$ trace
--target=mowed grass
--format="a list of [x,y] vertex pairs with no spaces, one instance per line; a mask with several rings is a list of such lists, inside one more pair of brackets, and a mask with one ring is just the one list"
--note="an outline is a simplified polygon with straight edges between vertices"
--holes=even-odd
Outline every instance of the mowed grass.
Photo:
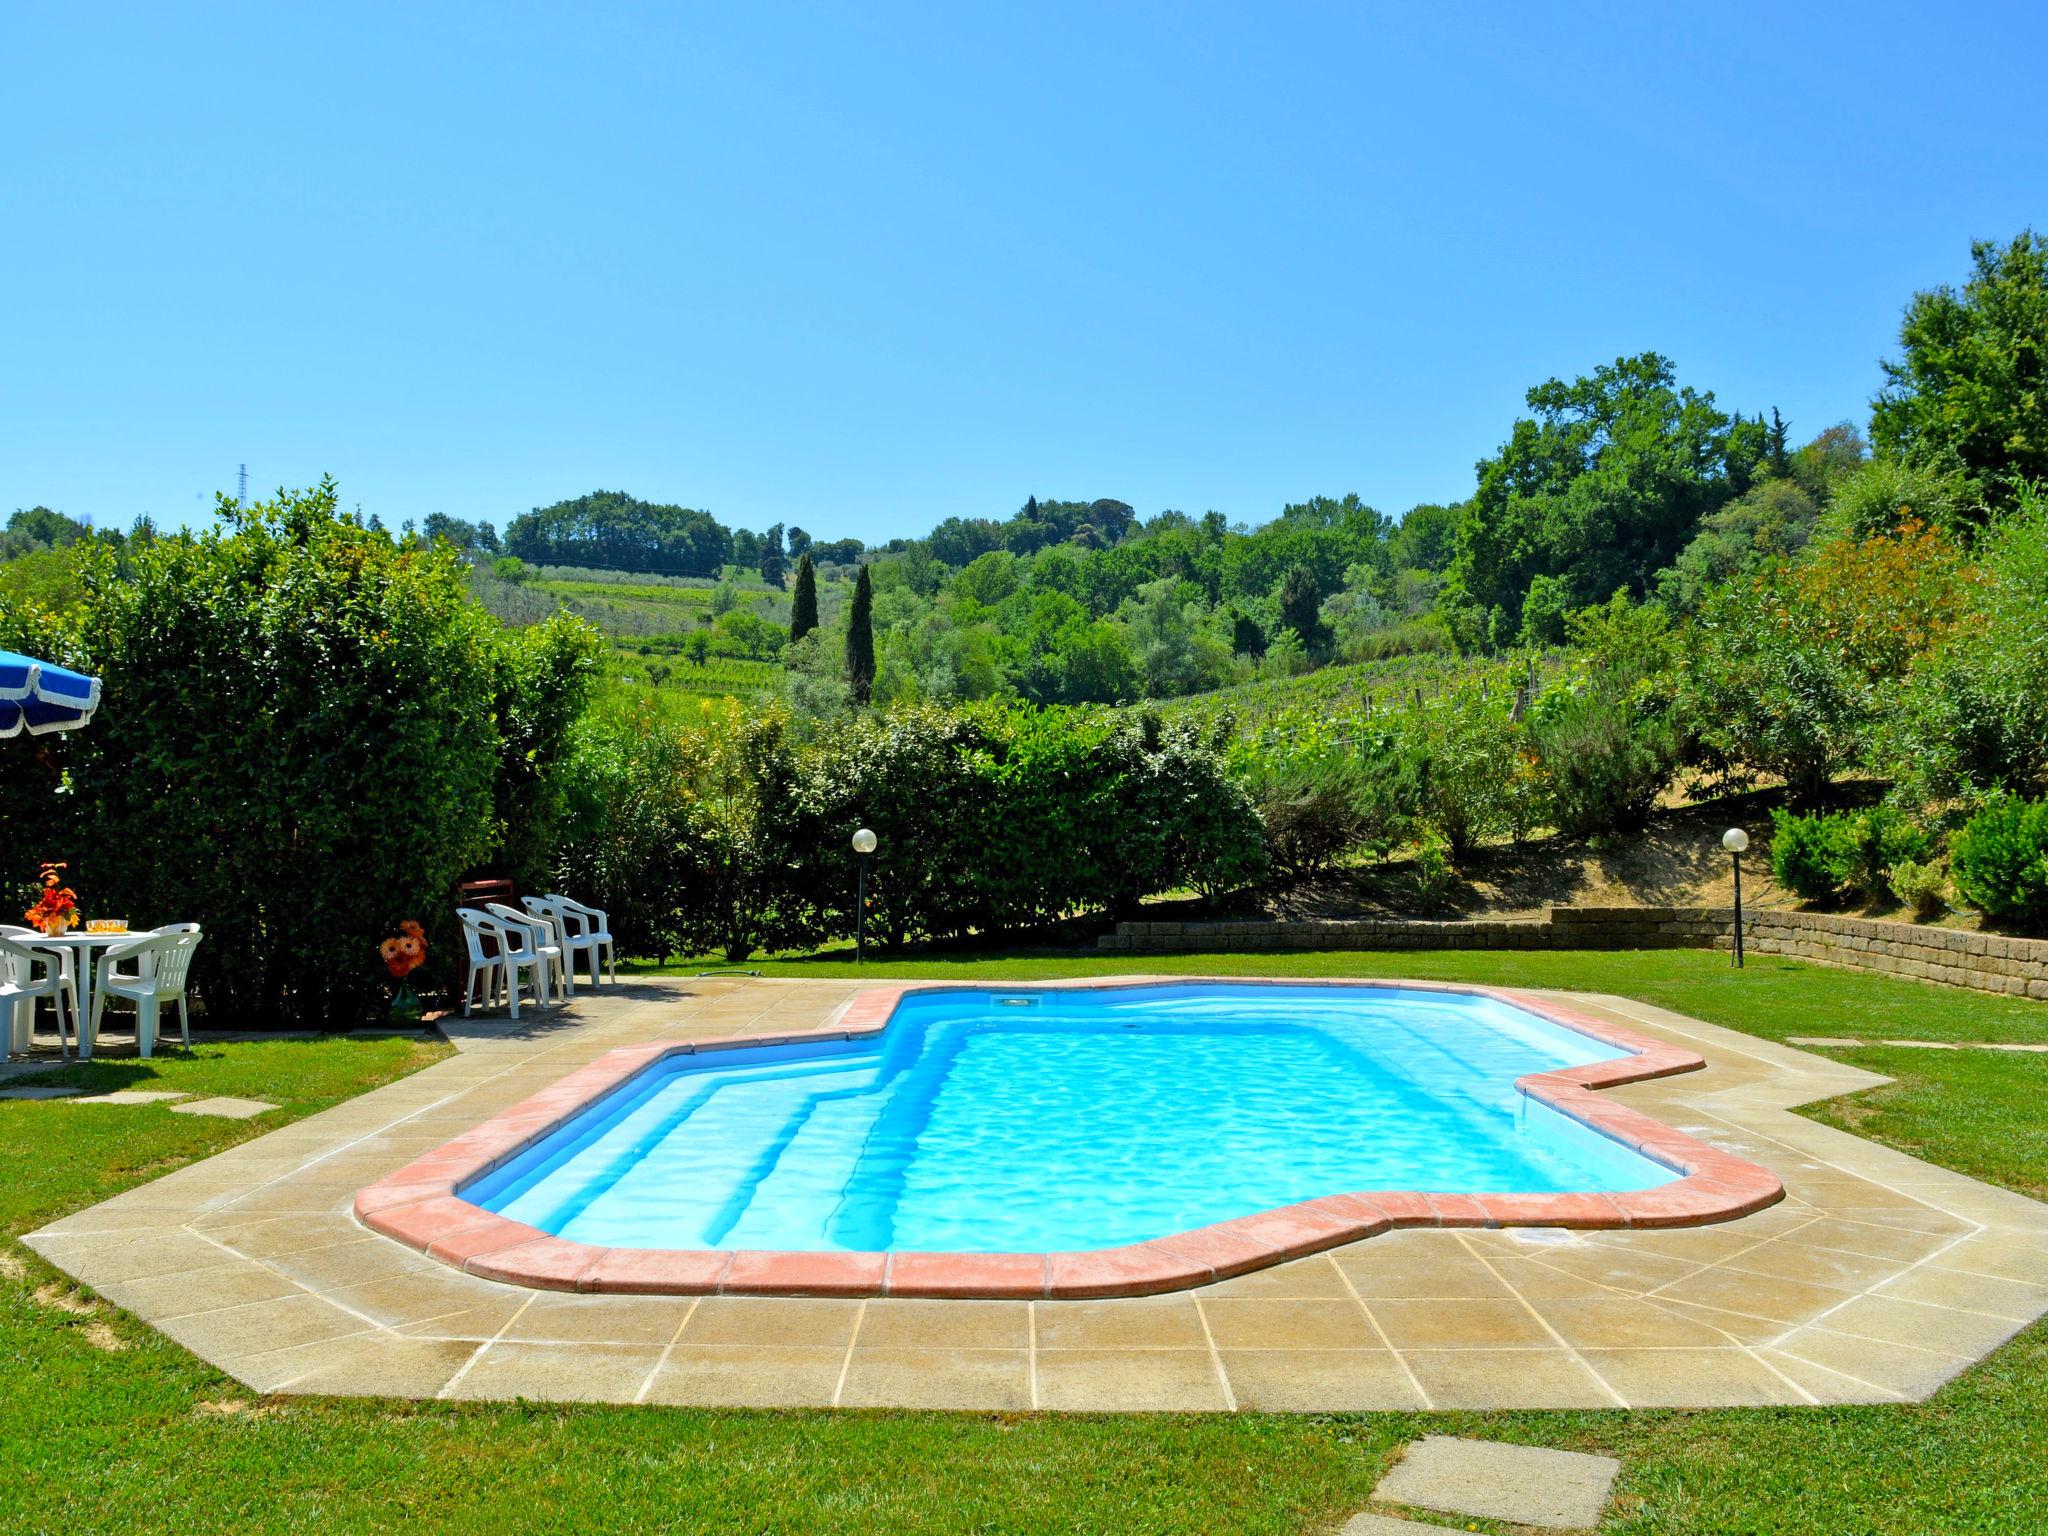
[[[256,1397],[127,1316],[80,1293],[13,1239],[42,1222],[266,1128],[173,1115],[163,1108],[0,1102],[0,1531],[385,1531],[404,1525],[449,1532],[1309,1533],[1331,1531],[1360,1506],[1402,1445],[1425,1432],[1477,1435],[1616,1454],[1626,1467],[1602,1531],[1621,1533],[2037,1533],[2048,1508],[2048,1327],[2037,1325],[1925,1404],[1861,1408],[1465,1415],[1168,1416],[725,1412],[546,1405],[494,1406]],[[1133,956],[1057,954],[881,962],[864,975],[1024,979],[1142,969],[1216,974],[1407,975],[1614,991],[1774,1038],[1793,1032],[1962,1039],[2048,1039],[2048,1008],[1767,960],[1729,976],[1723,957],[1677,951],[1642,954]],[[2037,1057],[1891,1050],[1849,1056],[1900,1077],[1898,1084],[1827,1108],[1888,1139],[1925,1137],[1929,1155],[2023,1185],[2046,1118]],[[77,1069],[96,1083],[250,1094],[286,1104],[273,1125],[427,1063],[437,1052],[413,1041],[347,1040],[204,1046],[190,1057]],[[847,975],[854,967],[834,958],[759,965],[777,975]]]

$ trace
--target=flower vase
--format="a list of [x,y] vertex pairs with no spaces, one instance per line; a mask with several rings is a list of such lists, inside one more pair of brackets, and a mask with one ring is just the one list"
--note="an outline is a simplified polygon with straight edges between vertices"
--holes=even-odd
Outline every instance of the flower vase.
[[401,981],[391,1000],[389,1012],[389,1020],[396,1024],[417,1024],[423,1016],[423,1007],[408,978]]

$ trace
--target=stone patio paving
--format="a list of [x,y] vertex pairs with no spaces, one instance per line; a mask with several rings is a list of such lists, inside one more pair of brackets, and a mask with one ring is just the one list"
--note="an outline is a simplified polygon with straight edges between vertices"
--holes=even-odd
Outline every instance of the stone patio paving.
[[[1787,1113],[1790,1107],[1883,1082],[1867,1072],[1612,996],[1555,995],[1704,1054],[1707,1070],[1611,1090],[1622,1101],[1778,1172],[1789,1198],[1769,1210],[1720,1226],[1668,1231],[1404,1230],[1174,1296],[1089,1302],[591,1296],[527,1290],[467,1276],[361,1227],[349,1212],[355,1191],[616,1046],[655,1040],[786,1032],[820,1026],[857,988],[842,982],[665,979],[632,981],[521,1020],[449,1021],[455,1058],[52,1224],[25,1240],[46,1258],[258,1391],[694,1404],[1166,1410],[1718,1406],[1917,1400],[2048,1309],[2048,1207]],[[79,1113],[55,1100],[38,1112]]]

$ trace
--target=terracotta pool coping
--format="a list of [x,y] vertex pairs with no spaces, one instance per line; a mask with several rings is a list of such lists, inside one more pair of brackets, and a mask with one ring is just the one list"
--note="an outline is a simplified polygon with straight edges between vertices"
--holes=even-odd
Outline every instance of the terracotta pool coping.
[[1599,1089],[1702,1069],[1703,1056],[1520,991],[1449,983],[1178,977],[1111,982],[1080,980],[994,988],[1002,991],[1216,982],[1238,985],[1331,986],[1447,992],[1489,997],[1631,1053],[1618,1059],[1522,1076],[1517,1089],[1681,1175],[1671,1183],[1641,1192],[1533,1194],[1434,1194],[1382,1191],[1334,1194],[1123,1247],[1058,1253],[881,1253],[678,1250],[599,1247],[564,1239],[473,1205],[456,1189],[503,1164],[662,1058],[768,1045],[867,1038],[882,1031],[907,992],[991,991],[985,983],[917,983],[866,988],[828,1027],[802,1032],[641,1045],[616,1049],[358,1193],[352,1208],[364,1225],[475,1276],[550,1290],[627,1294],[863,1296],[1066,1299],[1145,1295],[1194,1287],[1403,1227],[1498,1227],[1651,1228],[1699,1225],[1748,1215],[1784,1198],[1776,1175],[1600,1094]]

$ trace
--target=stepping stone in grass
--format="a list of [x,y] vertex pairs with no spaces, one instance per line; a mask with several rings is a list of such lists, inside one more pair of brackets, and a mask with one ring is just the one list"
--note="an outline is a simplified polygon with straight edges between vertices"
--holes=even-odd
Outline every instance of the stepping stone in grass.
[[88,1095],[76,1098],[73,1102],[80,1105],[119,1105],[146,1104],[188,1098],[188,1093],[158,1090],[117,1090],[105,1093]]
[[76,1096],[84,1092],[82,1088],[61,1086],[27,1086],[23,1087],[0,1088],[0,1100],[46,1100]]
[[1944,1042],[1938,1042],[1902,1039],[1890,1039],[1879,1042],[1886,1046],[1893,1047],[1938,1050],[1952,1050],[1959,1049],[1956,1045]]
[[1863,1042],[1858,1039],[1839,1037],[1823,1037],[1793,1036],[1786,1039],[1788,1044],[1805,1047],[1859,1048]]
[[249,1119],[280,1107],[268,1102],[229,1096],[216,1096],[170,1106],[175,1113],[203,1115],[235,1119]]
[[1450,1528],[1439,1525],[1425,1524],[1367,1512],[1356,1515],[1341,1528],[1337,1536],[1412,1536],[1416,1532],[1441,1533]]
[[1621,1463],[1609,1457],[1433,1435],[1409,1445],[1403,1459],[1374,1489],[1375,1500],[1529,1525],[1559,1528],[1596,1527]]

